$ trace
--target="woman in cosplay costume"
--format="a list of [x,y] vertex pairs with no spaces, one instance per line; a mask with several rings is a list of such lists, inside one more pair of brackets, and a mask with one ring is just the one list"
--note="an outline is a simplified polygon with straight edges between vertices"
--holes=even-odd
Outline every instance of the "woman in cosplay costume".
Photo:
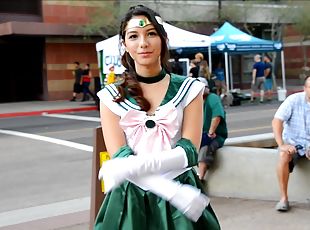
[[122,63],[125,67],[124,82],[119,85],[112,84],[108,85],[98,93],[101,102],[100,107],[101,119],[106,147],[112,159],[104,162],[99,172],[99,179],[104,181],[107,194],[96,218],[95,230],[111,229],[136,230],[159,229],[163,230],[220,229],[219,223],[200,182],[192,166],[197,165],[197,150],[200,144],[203,119],[203,94],[204,85],[195,79],[168,73],[168,58],[167,35],[164,29],[162,20],[158,14],[145,6],[139,5],[130,8],[121,23],[120,30],[120,41],[125,49],[122,59]]

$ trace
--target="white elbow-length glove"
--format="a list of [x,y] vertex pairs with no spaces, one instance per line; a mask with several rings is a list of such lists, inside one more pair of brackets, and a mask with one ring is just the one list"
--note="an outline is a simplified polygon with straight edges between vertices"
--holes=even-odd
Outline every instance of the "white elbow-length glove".
[[147,155],[147,154],[140,156],[141,155],[136,156],[130,155],[129,157],[121,158],[116,158],[103,162],[102,166],[99,171],[98,178],[104,181],[105,187],[105,192],[109,192],[109,191],[123,182],[130,177],[134,177],[146,175],[151,174],[161,174],[173,170],[187,168],[188,162],[185,150],[179,146],[174,149]]
[[186,185],[180,183],[163,177],[159,175],[149,175],[142,177],[131,178],[128,180],[140,187],[146,188],[153,193],[158,196],[168,201],[172,205],[180,211],[192,221],[196,222],[202,214],[206,207],[209,205],[210,201],[206,195],[202,194],[200,190],[190,185]]

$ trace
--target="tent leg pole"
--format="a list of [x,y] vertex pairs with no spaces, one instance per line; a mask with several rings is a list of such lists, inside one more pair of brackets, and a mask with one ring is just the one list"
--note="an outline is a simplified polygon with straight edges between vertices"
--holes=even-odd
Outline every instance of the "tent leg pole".
[[211,44],[208,48],[208,57],[209,61],[208,59],[209,63],[209,72],[212,73],[212,63],[211,48]]
[[228,53],[226,52],[224,53],[225,59],[225,69],[226,79],[227,93],[231,92],[230,91],[229,82],[229,77],[228,62]]
[[103,50],[99,51],[97,53],[98,64],[99,64],[98,66],[99,70],[100,86],[102,88],[104,87],[103,76],[103,65],[104,67],[103,62]]
[[232,66],[232,59],[230,54],[229,57],[229,67],[230,81],[230,87],[232,91],[234,87],[233,86],[233,81]]
[[286,80],[285,73],[285,67],[284,56],[284,52],[282,49],[281,54],[281,62],[282,66],[281,64],[282,68],[282,75],[283,89],[286,89],[286,83],[285,78]]

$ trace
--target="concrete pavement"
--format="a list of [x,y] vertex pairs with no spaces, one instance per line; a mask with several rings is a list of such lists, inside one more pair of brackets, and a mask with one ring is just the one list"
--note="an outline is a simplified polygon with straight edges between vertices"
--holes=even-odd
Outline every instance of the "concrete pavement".
[[[254,200],[219,197],[211,197],[211,204],[219,220],[223,230],[308,230],[310,225],[310,203],[292,203],[290,212],[285,213],[281,213],[274,210],[275,202],[271,201]],[[16,225],[0,228],[2,230],[45,230],[49,229],[58,230],[85,230],[89,229],[89,212],[87,211],[38,220]]]

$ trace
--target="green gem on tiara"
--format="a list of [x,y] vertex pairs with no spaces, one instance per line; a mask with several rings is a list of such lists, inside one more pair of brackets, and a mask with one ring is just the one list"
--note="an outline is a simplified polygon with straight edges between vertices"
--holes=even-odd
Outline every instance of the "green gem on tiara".
[[139,22],[139,26],[142,27],[144,27],[146,24],[145,20],[143,19],[142,18]]
[[146,26],[151,24],[151,22],[146,18],[132,18],[134,19],[130,19],[128,22],[126,30],[127,29],[133,28],[135,27],[144,28]]

